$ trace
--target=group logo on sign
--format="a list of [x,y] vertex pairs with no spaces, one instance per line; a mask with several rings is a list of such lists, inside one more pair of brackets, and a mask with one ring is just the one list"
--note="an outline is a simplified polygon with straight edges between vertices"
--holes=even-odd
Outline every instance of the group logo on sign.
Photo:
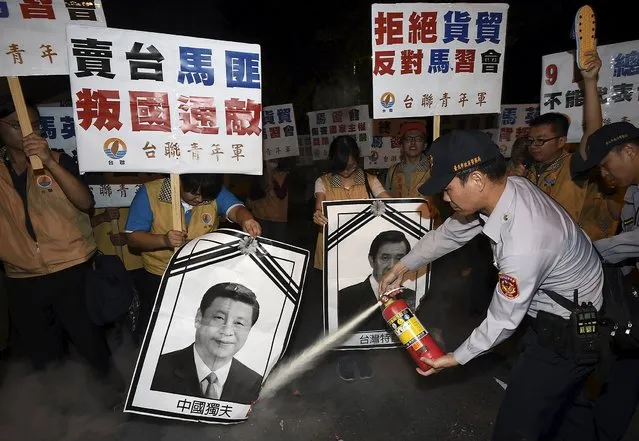
[[395,95],[390,92],[386,92],[381,95],[380,102],[381,106],[385,109],[389,109],[389,112],[392,112],[392,108],[394,107],[395,101]]
[[118,138],[108,138],[104,143],[104,153],[111,159],[116,160],[120,160],[125,156],[127,152],[127,148],[125,142]]

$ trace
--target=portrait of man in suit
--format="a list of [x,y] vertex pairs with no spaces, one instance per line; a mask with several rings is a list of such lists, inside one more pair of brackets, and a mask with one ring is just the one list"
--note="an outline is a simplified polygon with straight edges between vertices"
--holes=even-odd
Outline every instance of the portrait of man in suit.
[[152,383],[151,389],[171,393],[248,404],[257,399],[262,384],[262,376],[237,360],[235,356],[243,347],[253,326],[259,317],[259,304],[253,291],[240,284],[227,282],[217,284],[208,289],[202,298],[195,317],[195,342],[186,348],[160,355]]
[[[412,247],[402,231],[390,230],[379,233],[371,243],[368,255],[368,261],[373,272],[361,282],[339,290],[337,299],[338,319],[339,327],[378,300],[378,286],[383,274],[409,252]],[[372,331],[377,330],[390,331],[380,312],[370,316],[357,330],[362,331]],[[404,289],[400,297],[404,299],[410,307],[414,309],[416,300],[416,292],[410,289]]]

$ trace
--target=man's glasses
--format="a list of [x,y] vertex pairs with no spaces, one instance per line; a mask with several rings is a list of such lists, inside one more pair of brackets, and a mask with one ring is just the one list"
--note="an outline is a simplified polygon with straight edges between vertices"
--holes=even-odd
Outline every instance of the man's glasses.
[[405,136],[403,139],[404,142],[409,143],[413,142],[418,143],[423,143],[425,142],[425,138],[422,136]]
[[531,137],[526,138],[531,145],[538,146],[542,146],[546,143],[552,140],[557,139],[563,137],[561,136],[555,136],[557,137],[547,138],[540,138],[536,139]]
[[[16,130],[20,130],[20,122],[17,120],[12,120],[8,121],[0,120],[0,122],[4,123],[8,125],[13,129]],[[41,124],[39,120],[37,121],[31,121],[32,130],[35,131],[40,131],[41,127]]]

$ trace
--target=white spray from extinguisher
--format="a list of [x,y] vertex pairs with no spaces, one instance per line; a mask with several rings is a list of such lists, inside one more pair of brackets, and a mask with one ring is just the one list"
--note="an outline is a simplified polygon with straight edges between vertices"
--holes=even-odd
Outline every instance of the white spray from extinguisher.
[[269,375],[261,390],[259,399],[266,399],[274,396],[277,391],[316,365],[324,354],[333,348],[337,346],[356,330],[359,325],[375,312],[379,313],[379,308],[382,302],[378,301],[365,310],[335,331],[319,339],[314,343],[294,358],[276,367]]

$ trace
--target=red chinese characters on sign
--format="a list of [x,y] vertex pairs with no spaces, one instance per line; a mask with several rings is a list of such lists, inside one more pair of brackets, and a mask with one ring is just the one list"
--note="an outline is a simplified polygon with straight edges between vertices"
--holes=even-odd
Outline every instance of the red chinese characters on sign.
[[218,134],[219,130],[217,123],[216,109],[213,102],[215,100],[211,97],[183,96],[178,97],[178,104],[180,123],[180,128],[183,133],[191,132],[203,134]]
[[382,12],[378,12],[374,20],[374,25],[375,43],[378,45],[386,44],[390,45],[395,44],[403,44],[403,12],[390,12],[386,13]]
[[129,91],[132,131],[152,131],[171,132],[171,127],[168,93],[157,92]]
[[260,122],[262,105],[252,100],[248,99],[244,101],[237,98],[232,98],[225,101],[226,122],[226,133],[229,135],[235,134],[240,135],[252,135],[250,134],[261,135],[261,130],[259,127]]
[[375,51],[374,56],[374,69],[373,71],[374,75],[387,75],[385,74],[393,75],[395,71],[393,67],[395,51]]
[[400,72],[402,75],[407,74],[414,74],[418,75],[422,73],[423,56],[423,52],[420,48],[416,51],[408,49],[401,52],[401,68]]
[[269,130],[269,137],[273,139],[282,137],[281,136],[281,131],[280,127],[270,127]]
[[437,39],[436,29],[437,23],[437,12],[423,12],[419,13],[412,12],[409,17],[408,42],[413,44],[426,43],[434,43]]
[[56,18],[55,15],[52,4],[52,0],[24,0],[20,5],[21,11],[24,19],[40,19],[38,18],[48,19],[52,20]]
[[87,88],[83,88],[82,90],[76,93],[77,98],[76,105],[79,124],[84,130],[88,130],[92,124],[99,130],[103,128],[110,130],[114,129],[119,130],[123,124],[119,121],[120,109],[120,100],[119,91],[115,90],[99,90],[93,91]]
[[476,50],[472,49],[457,49],[455,53],[455,58],[456,62],[455,65],[455,73],[474,73],[475,55]]

